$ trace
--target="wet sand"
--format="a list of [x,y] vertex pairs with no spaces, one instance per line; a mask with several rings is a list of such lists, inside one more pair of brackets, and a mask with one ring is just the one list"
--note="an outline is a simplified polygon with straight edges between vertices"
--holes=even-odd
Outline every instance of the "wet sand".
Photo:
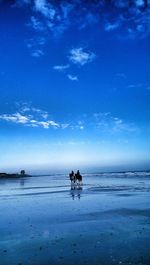
[[150,265],[150,175],[143,173],[133,174],[93,174],[85,175],[83,180],[84,182],[82,187],[71,188],[67,175],[38,176],[17,180],[0,180],[0,265],[88,265],[109,265],[113,264]]

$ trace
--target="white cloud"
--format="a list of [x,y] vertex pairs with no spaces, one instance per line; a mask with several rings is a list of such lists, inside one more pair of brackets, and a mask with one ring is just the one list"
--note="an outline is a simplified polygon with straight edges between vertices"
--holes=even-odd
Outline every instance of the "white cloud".
[[49,4],[46,0],[35,0],[35,10],[39,12],[45,16],[46,17],[50,19],[54,19],[54,17],[56,12],[53,6]]
[[69,59],[72,63],[77,64],[82,66],[93,61],[95,58],[95,54],[93,52],[85,51],[84,50],[84,49],[80,47],[81,48],[74,48],[70,50],[70,54],[68,58],[69,58]]
[[73,8],[74,6],[73,2],[72,4],[68,2],[68,4],[66,1],[65,3],[61,3],[61,10],[63,14],[63,18],[66,19],[67,19],[69,14]]
[[63,123],[65,124],[61,124],[61,128],[64,129],[68,128],[69,127],[69,123]]
[[27,106],[25,105],[21,107],[20,112],[23,113],[31,111],[29,110],[31,109]]
[[42,121],[40,122],[37,123],[39,124],[35,123],[40,126],[41,126],[46,129],[50,128],[49,127],[49,122]]
[[55,128],[59,128],[60,126],[60,124],[52,120],[43,121],[38,119],[33,118],[33,116],[31,115],[26,116],[21,114],[22,113],[17,113],[13,114],[6,114],[0,115],[0,120],[4,120],[5,121],[14,123],[21,124],[32,127],[42,127],[46,129],[51,128],[49,127]]
[[25,126],[32,127],[41,127],[45,129],[52,128],[56,129],[57,128],[61,128],[61,124],[53,120],[51,120],[50,121],[48,112],[42,110],[38,108],[36,108],[27,103],[22,103],[17,102],[16,105],[18,112],[11,114],[4,114],[0,115],[0,120],[13,123],[21,124]]
[[[101,27],[103,27],[105,31],[109,32],[114,31],[119,28],[120,32],[116,36],[123,39],[145,38],[150,32],[149,22],[150,18],[150,11],[149,0],[114,0],[109,2],[106,9],[105,1],[88,1],[88,2],[80,0],[64,1],[36,0],[16,0],[15,4],[11,4],[11,6],[16,6],[21,8],[28,5],[34,15],[31,18],[30,24],[31,24],[35,31],[42,30],[47,30],[48,34],[49,28],[54,37],[57,37],[64,33],[65,30],[72,26],[76,26],[76,28],[81,30],[90,25],[94,25],[99,22]],[[112,14],[112,10],[114,11],[114,15]],[[115,15],[115,19],[113,22],[114,17]]]
[[119,21],[115,22],[117,23],[111,23],[107,22],[105,25],[105,28],[104,26],[105,31],[109,31],[107,32],[112,31],[118,28],[120,25]]
[[140,6],[144,6],[144,0],[137,0],[135,1],[137,6],[142,7]]
[[127,77],[125,73],[117,73],[116,76],[117,77],[124,79],[128,78]]
[[109,112],[98,112],[93,114],[94,119],[99,120],[107,117],[111,115],[111,113]]
[[39,37],[32,38],[25,40],[26,45],[30,52],[32,56],[36,57],[40,57],[41,55],[45,55],[44,54],[43,50],[46,43],[46,39],[45,37],[37,36]]
[[36,40],[36,44],[39,45],[43,46],[46,42],[46,41],[45,37],[38,37]]
[[0,121],[4,121],[10,123],[19,124],[23,126],[48,129],[52,128],[54,129],[65,130],[82,131],[86,128],[90,129],[91,131],[95,130],[99,133],[114,134],[128,134],[134,132],[139,132],[138,128],[130,122],[128,122],[119,117],[114,116],[109,112],[102,112],[94,113],[91,115],[86,115],[84,114],[76,119],[70,121],[62,122],[58,122],[54,119],[49,117],[49,113],[38,108],[34,108],[34,107],[25,103],[20,107],[19,102],[15,105],[17,105],[20,110],[15,113],[11,114],[4,114],[0,115]]
[[44,55],[44,52],[42,50],[38,49],[33,51],[32,50],[31,55],[34,57],[39,57]]
[[60,127],[60,125],[54,121],[50,120],[52,121],[48,121],[49,125],[52,126],[56,127]]
[[27,116],[25,116],[19,113],[14,113],[16,114],[6,114],[0,115],[0,119],[5,121],[10,122],[25,124],[28,123],[30,118]]
[[79,29],[81,30],[85,28],[90,25],[93,25],[98,23],[100,18],[99,17],[96,13],[92,13],[91,10],[85,15],[85,18],[84,16],[80,18],[81,22],[80,23]]
[[45,45],[46,41],[45,37],[38,37],[36,38],[32,38],[25,40],[26,44],[28,48],[34,48]]
[[72,81],[78,81],[78,77],[76,76],[74,76],[70,74],[67,75],[68,79],[70,79]]
[[49,118],[48,117],[48,113],[44,113],[42,114],[41,112],[41,116],[45,119]]
[[78,128],[80,128],[80,130],[84,130],[84,126],[82,125]]
[[47,111],[44,111],[38,108],[32,107],[31,104],[25,103],[19,104],[21,103],[18,103],[16,104],[20,112],[23,114],[27,112],[28,113],[29,111],[32,115],[39,114],[37,115],[45,119],[49,119],[48,118],[49,115]]
[[93,116],[94,117],[93,124],[94,122],[93,127],[95,126],[99,131],[104,132],[108,134],[125,133],[129,133],[133,132],[138,131],[137,127],[134,124],[126,122],[122,119],[118,117],[113,116],[110,112],[103,113],[94,113]]
[[36,124],[34,121],[34,125],[35,124],[38,126],[40,126],[46,129],[49,129],[51,127],[55,128],[59,128],[61,126],[59,124],[54,121],[50,120],[52,121],[47,120],[49,121],[36,121]]
[[41,109],[33,107],[31,107],[31,109],[33,112],[42,113],[40,112],[44,113],[43,112]]
[[[85,121],[81,120],[83,121],[80,120],[76,122],[74,123],[76,124],[73,124],[69,127],[73,130],[84,130],[85,128],[85,124],[86,126]],[[87,125],[88,127],[88,123],[87,121]]]
[[68,64],[64,65],[56,65],[52,68],[55,70],[62,72],[70,67],[70,65]]
[[45,30],[45,28],[42,22],[37,19],[36,17],[32,16],[31,17],[31,22],[28,24],[26,25],[32,26],[34,30],[35,29],[37,31],[41,31]]
[[136,27],[137,31],[142,32],[144,32],[144,26],[140,24],[136,26],[138,27],[137,28]]
[[127,86],[129,87],[127,88],[132,88],[130,89],[135,88],[136,88],[136,85],[135,84],[131,84]]
[[126,87],[133,89],[131,88],[141,88],[146,86],[148,84],[141,83],[137,83],[135,84],[130,84]]

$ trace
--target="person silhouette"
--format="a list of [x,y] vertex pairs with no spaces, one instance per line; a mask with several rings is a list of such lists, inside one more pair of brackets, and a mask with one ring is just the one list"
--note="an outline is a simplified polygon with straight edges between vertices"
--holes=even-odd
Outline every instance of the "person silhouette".
[[74,181],[75,179],[75,175],[73,170],[69,175],[71,183],[72,181],[76,182]]
[[79,170],[78,169],[76,175],[75,173],[76,181],[77,179],[80,184],[82,181],[82,175],[81,175]]

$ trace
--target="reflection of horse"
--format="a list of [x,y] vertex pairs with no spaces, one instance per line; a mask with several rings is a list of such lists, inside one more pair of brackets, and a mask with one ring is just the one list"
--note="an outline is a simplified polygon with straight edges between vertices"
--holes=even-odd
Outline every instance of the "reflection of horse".
[[82,191],[82,187],[79,185],[71,185],[71,189],[70,193],[73,200],[75,199],[76,196],[79,200],[80,199]]

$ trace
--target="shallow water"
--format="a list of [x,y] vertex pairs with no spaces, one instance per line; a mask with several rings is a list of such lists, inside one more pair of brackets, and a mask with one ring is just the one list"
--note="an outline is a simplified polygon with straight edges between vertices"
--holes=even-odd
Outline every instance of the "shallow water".
[[146,172],[127,172],[125,173],[89,174],[83,174],[83,186],[79,187],[71,187],[69,180],[67,175],[63,175],[35,176],[21,179],[5,180],[0,179],[0,265],[48,265],[52,264],[67,265],[81,265],[85,264],[89,265],[112,264],[142,264],[149,265],[150,263],[150,189],[150,173]]

